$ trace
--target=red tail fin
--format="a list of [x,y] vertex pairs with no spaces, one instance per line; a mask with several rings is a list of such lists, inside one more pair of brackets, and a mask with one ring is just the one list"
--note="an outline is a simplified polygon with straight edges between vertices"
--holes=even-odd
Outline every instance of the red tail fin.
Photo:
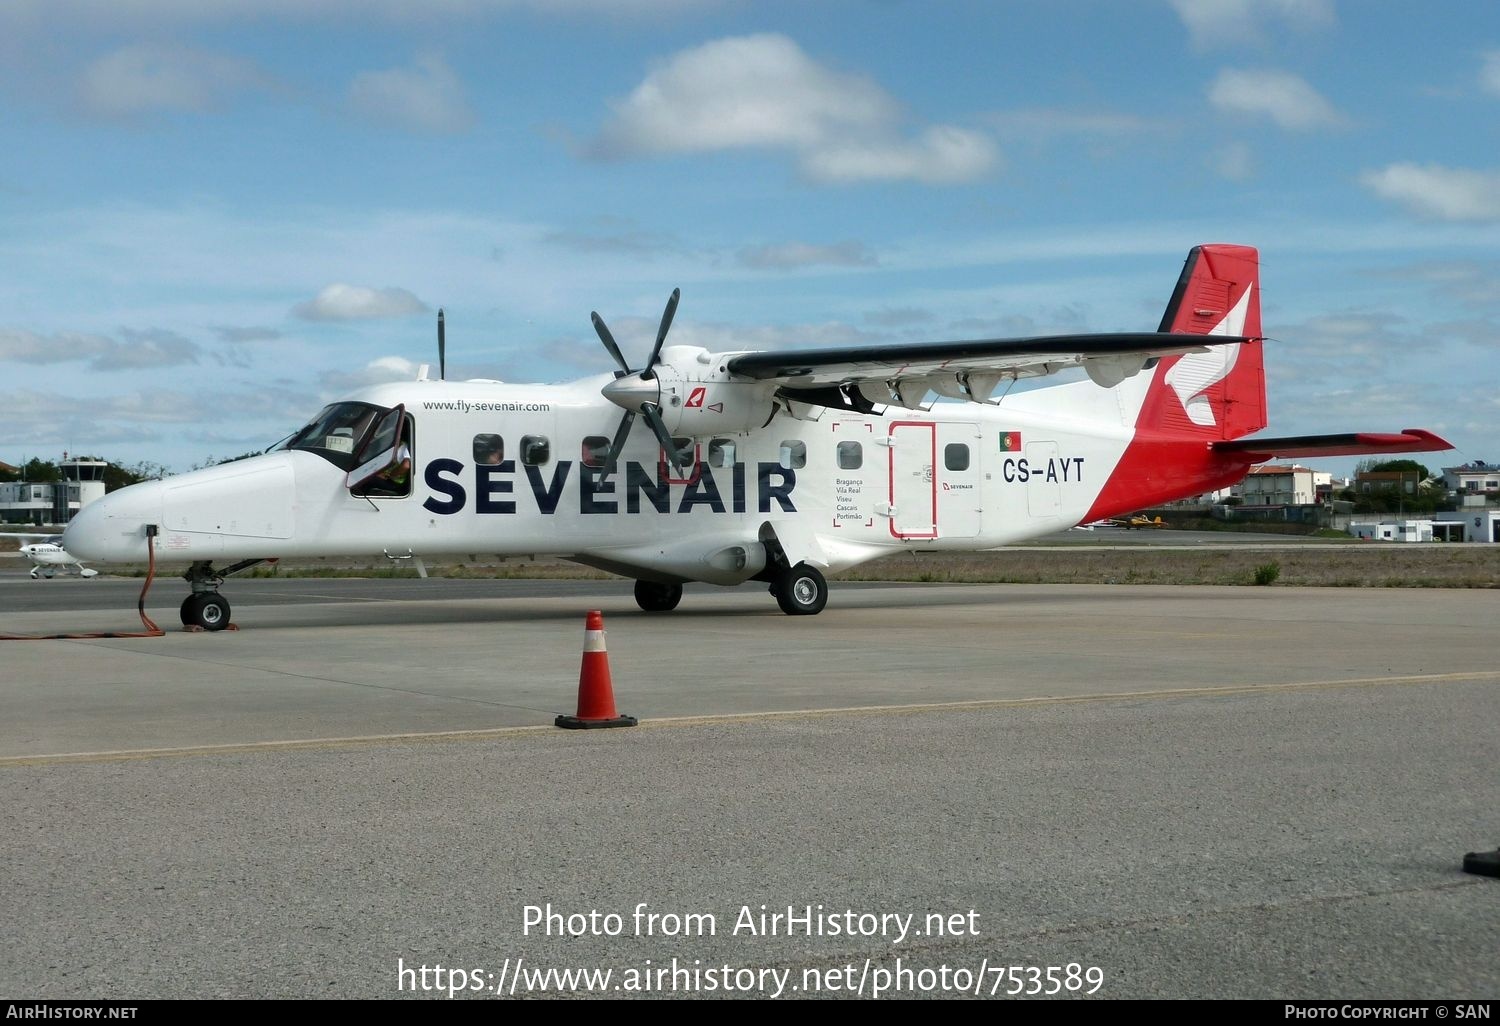
[[1192,248],[1158,330],[1189,334],[1249,336],[1257,341],[1213,347],[1210,352],[1164,358],[1137,420],[1137,432],[1220,440],[1236,438],[1262,429],[1267,423],[1261,336],[1260,289],[1257,251],[1251,247],[1210,243]]
[[1210,347],[1208,352],[1165,357],[1154,371],[1136,421],[1133,438],[1084,520],[1109,517],[1234,483],[1243,477],[1252,460],[1242,455],[1228,456],[1213,452],[1212,444],[1258,431],[1267,423],[1261,332],[1257,251],[1250,247],[1216,244],[1196,246],[1189,254],[1159,330],[1187,334],[1245,336],[1254,340]]

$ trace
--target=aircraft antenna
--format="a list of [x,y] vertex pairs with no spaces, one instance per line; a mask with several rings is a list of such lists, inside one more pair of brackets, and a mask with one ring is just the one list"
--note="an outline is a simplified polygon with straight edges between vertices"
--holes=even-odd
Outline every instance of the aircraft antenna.
[[440,380],[445,380],[445,330],[444,311],[440,307],[437,318],[437,332],[439,359],[439,374]]

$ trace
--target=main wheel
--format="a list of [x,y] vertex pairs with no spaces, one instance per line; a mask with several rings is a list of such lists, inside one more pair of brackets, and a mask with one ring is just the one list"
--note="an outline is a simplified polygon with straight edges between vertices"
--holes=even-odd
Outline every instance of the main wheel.
[[199,627],[207,631],[222,631],[230,624],[230,605],[222,595],[214,592],[204,592],[190,595],[181,607],[181,617],[184,625]]
[[780,575],[773,590],[780,608],[788,615],[814,615],[820,612],[826,604],[828,595],[826,580],[816,568],[804,562],[798,564]]
[[634,590],[635,600],[642,610],[650,612],[664,612],[674,610],[681,600],[682,588],[681,584],[666,584],[641,580],[636,580]]

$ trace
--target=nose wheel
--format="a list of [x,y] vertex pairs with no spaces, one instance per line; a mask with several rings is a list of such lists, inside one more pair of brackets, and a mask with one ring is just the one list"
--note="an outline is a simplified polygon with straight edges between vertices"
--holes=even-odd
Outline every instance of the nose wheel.
[[223,596],[215,592],[191,593],[184,601],[180,609],[181,620],[184,626],[201,628],[206,631],[222,631],[230,624],[230,605]]

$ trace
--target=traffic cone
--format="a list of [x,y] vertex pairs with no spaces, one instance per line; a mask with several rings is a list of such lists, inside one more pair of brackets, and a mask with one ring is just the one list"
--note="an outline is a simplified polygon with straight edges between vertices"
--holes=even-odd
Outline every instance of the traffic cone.
[[585,729],[632,726],[638,723],[637,718],[618,714],[614,700],[601,611],[589,611],[587,615],[584,647],[581,666],[576,716],[558,715],[555,720],[555,726],[570,729]]

